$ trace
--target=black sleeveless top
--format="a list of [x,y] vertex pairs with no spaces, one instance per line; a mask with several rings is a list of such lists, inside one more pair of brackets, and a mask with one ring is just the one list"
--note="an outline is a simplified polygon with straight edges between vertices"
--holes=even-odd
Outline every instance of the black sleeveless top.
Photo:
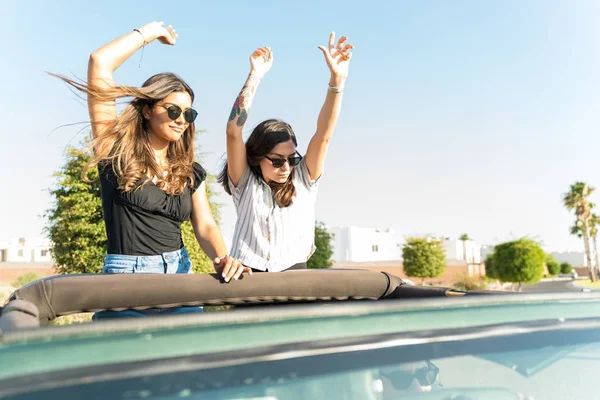
[[116,176],[111,165],[98,166],[100,179],[102,204],[107,236],[107,253],[139,256],[156,255],[177,250],[183,247],[183,241],[181,233],[181,223],[190,219],[192,208],[192,195],[206,178],[206,172],[199,163],[194,162],[193,166],[194,176],[194,184],[187,186],[181,195],[171,195],[160,189],[152,182],[147,183],[141,188],[128,192],[119,191]]

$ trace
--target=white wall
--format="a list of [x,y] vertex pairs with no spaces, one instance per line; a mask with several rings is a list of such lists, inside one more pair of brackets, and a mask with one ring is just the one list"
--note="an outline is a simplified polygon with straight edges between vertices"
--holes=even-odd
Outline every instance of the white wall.
[[48,239],[42,238],[15,238],[8,241],[9,242],[0,243],[0,248],[5,256],[5,259],[0,261],[11,262],[22,262],[26,263],[33,262],[48,262],[52,260],[49,249],[50,247],[50,243]]
[[6,251],[6,262],[31,262],[31,249],[24,247],[10,247],[5,249]]
[[346,227],[328,227],[328,232],[334,235],[332,243],[334,252],[332,257],[334,261],[349,261],[351,258],[351,251],[349,243],[349,229]]
[[466,258],[467,263],[472,264],[479,264],[483,262],[481,255],[481,246],[476,243],[475,241],[471,240],[467,240],[464,244],[466,251],[465,260]]
[[32,262],[48,262],[52,261],[52,257],[50,252],[49,247],[45,247],[41,246],[39,247],[35,247],[32,251]]
[[442,242],[442,244],[445,250],[446,258],[447,261],[463,260],[463,248],[457,244],[455,240],[446,240]]
[[327,228],[329,232],[335,235],[333,242],[334,248],[333,260],[340,262],[388,261],[401,259],[401,249],[396,242],[393,229],[389,228],[385,229],[363,228],[352,226],[344,226]]
[[463,241],[454,239],[443,239],[442,243],[445,249],[447,261],[465,261],[470,264],[478,264],[482,262],[482,247],[472,240],[468,240],[463,243]]

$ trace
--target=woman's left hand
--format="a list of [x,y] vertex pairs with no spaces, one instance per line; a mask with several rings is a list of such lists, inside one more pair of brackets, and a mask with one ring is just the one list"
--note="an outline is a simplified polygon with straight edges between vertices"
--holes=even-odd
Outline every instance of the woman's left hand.
[[243,266],[237,259],[229,256],[224,257],[220,257],[215,258],[213,262],[216,271],[220,272],[226,283],[232,279],[236,280],[245,272],[252,276],[252,269],[248,267]]
[[319,49],[323,52],[328,66],[333,77],[344,79],[347,77],[348,73],[349,62],[352,56],[351,49],[353,49],[353,44],[346,43],[347,37],[342,35],[335,46],[335,33],[331,31],[329,38],[328,50],[323,46],[319,46]]

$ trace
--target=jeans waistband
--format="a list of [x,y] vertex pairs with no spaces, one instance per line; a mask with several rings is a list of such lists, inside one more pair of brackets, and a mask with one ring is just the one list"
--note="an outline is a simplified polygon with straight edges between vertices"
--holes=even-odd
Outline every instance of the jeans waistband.
[[141,259],[139,258],[144,258],[144,260],[161,262],[170,259],[179,255],[183,258],[188,256],[187,249],[184,247],[175,251],[162,253],[158,255],[146,256],[139,256],[119,254],[108,254],[104,256],[104,261],[109,255],[112,260],[135,261]]

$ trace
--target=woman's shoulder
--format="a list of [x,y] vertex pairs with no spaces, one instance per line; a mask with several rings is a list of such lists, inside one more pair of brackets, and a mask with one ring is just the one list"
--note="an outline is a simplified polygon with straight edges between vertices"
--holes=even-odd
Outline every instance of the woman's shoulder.
[[293,173],[292,178],[299,186],[307,189],[311,191],[315,190],[318,186],[319,180],[320,182],[320,177],[316,179],[312,179],[307,165],[306,164],[306,160],[304,157],[299,164],[295,167]]
[[193,163],[193,167],[194,181],[193,186],[194,192],[206,179],[207,173],[205,169],[201,166],[201,164],[195,161]]

